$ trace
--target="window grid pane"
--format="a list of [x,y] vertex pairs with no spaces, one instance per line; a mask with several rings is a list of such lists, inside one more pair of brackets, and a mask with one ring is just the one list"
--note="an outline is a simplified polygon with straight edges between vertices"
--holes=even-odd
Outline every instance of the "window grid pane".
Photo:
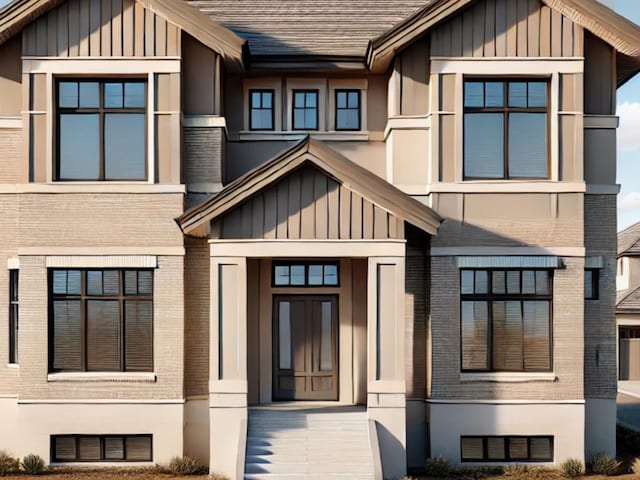
[[462,269],[460,274],[461,326],[461,367],[463,371],[527,371],[531,372],[552,370],[551,331],[551,311],[552,299],[551,270],[507,270],[503,269],[481,270]]
[[249,128],[252,130],[274,130],[274,115],[273,104],[274,90],[250,90],[249,96],[250,98],[250,105]]
[[336,130],[360,130],[360,90],[336,90]]
[[50,294],[52,298],[51,325],[51,358],[50,371],[153,371],[153,327],[152,270],[124,270],[112,269],[102,270],[88,269],[84,270],[52,270],[50,276]]
[[318,91],[301,91],[293,90],[293,130],[318,130]]
[[301,263],[297,262],[291,263],[273,263],[272,270],[272,285],[275,287],[284,287],[288,286],[301,287],[330,287],[339,286],[339,267],[337,263],[323,263],[317,262]]

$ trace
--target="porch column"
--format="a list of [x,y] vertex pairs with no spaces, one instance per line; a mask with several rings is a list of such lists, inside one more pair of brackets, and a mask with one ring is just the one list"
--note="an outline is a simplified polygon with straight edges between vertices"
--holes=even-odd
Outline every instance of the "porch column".
[[211,256],[210,367],[209,394],[210,428],[210,470],[236,480],[243,478],[245,449],[247,426],[247,395],[248,389],[246,360],[247,356],[247,277],[245,257],[219,257]]
[[369,418],[376,420],[384,478],[400,477],[406,475],[406,408],[405,357],[404,334],[405,327],[404,306],[405,280],[405,257],[368,257],[368,305],[367,309],[368,327],[368,398],[367,402]]

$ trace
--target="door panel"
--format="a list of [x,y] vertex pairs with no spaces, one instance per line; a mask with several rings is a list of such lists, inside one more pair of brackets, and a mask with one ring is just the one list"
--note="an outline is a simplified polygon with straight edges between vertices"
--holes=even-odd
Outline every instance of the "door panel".
[[274,400],[338,400],[337,333],[338,329],[337,308],[337,296],[303,295],[294,296],[275,296],[273,317],[274,329]]

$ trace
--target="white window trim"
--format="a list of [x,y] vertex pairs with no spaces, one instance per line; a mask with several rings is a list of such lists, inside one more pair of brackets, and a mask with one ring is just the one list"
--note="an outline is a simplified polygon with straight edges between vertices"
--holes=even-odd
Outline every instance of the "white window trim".
[[[274,132],[278,132],[282,130],[282,80],[279,78],[251,78],[243,80],[243,131],[252,134],[269,134]],[[253,89],[257,89],[266,90],[270,89],[274,91],[273,106],[274,130],[250,130],[250,104],[249,91]]]
[[131,185],[150,184],[155,184],[155,121],[157,115],[162,114],[181,113],[177,112],[157,111],[155,101],[155,75],[161,73],[181,73],[181,60],[172,57],[164,59],[152,59],[148,60],[127,58],[104,60],[84,57],[69,59],[34,57],[23,57],[23,74],[45,74],[46,80],[46,112],[27,111],[23,113],[32,114],[44,114],[46,118],[46,127],[47,131],[46,140],[46,182],[54,184],[74,184],[93,183],[107,184],[111,182],[76,181],[72,182],[56,181],[53,177],[53,167],[55,143],[54,120],[56,107],[54,103],[54,76],[59,75],[70,75],[85,76],[89,73],[93,76],[99,76],[138,75],[146,77],[147,87],[147,150],[147,180],[124,182],[119,183]]
[[147,255],[123,255],[121,256],[47,256],[45,260],[46,268],[117,268],[121,269],[130,268],[158,268],[157,256]]
[[[523,60],[519,58],[507,58],[477,59],[438,57],[433,57],[431,63],[431,74],[456,74],[455,108],[456,124],[455,130],[456,148],[455,156],[456,168],[456,181],[462,182],[464,165],[463,152],[464,137],[463,122],[464,100],[463,95],[464,75],[492,76],[499,72],[501,78],[506,78],[512,76],[525,75],[533,77],[548,78],[550,82],[549,115],[550,172],[549,180],[555,182],[560,181],[559,172],[560,167],[559,156],[559,115],[568,114],[579,115],[581,112],[563,112],[559,110],[560,94],[560,74],[571,73],[584,73],[584,59],[580,57],[570,58],[545,58]],[[530,181],[509,179],[501,180],[492,179],[488,182],[521,183]],[[483,181],[474,180],[475,184]]]
[[[328,131],[339,133],[357,133],[368,132],[367,119],[367,93],[368,83],[367,79],[329,79],[328,112]],[[356,131],[336,130],[336,90],[360,90],[360,129]]]
[[[309,79],[293,78],[286,80],[286,119],[284,127],[288,131],[294,133],[306,132],[310,133],[319,132],[324,132],[328,131],[327,124],[327,110],[328,106],[327,91],[327,82],[320,79]],[[318,130],[293,130],[293,90],[318,90]]]

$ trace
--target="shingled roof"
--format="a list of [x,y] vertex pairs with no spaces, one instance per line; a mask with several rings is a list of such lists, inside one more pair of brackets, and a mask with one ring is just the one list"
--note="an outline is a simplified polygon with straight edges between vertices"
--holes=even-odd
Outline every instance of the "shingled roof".
[[625,255],[640,255],[640,222],[637,222],[618,233],[618,256]]
[[640,286],[635,288],[629,289],[617,292],[616,305],[616,313],[631,313],[640,310]]

